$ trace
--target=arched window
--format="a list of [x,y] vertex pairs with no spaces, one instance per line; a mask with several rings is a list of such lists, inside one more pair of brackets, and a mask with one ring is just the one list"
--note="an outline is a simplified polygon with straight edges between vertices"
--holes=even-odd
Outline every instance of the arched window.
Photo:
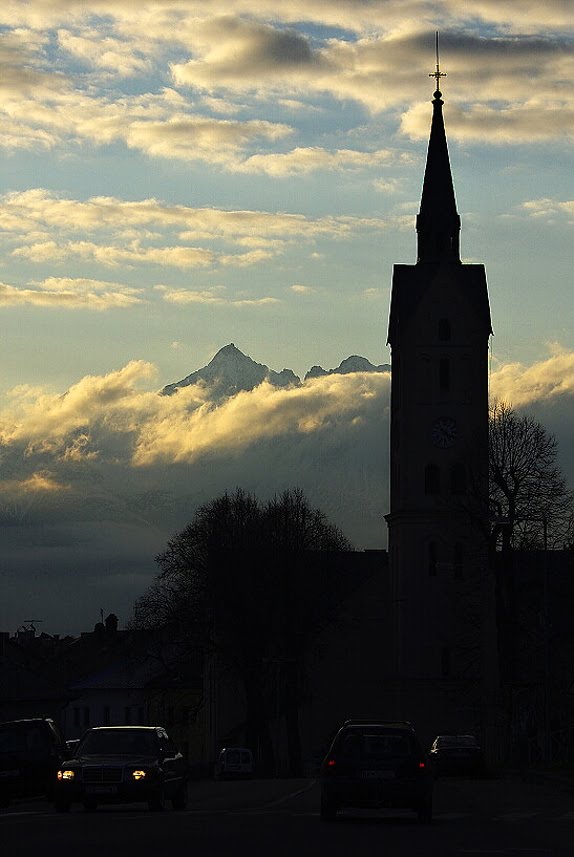
[[451,325],[450,320],[445,318],[440,318],[438,324],[438,339],[443,342],[450,341],[451,337]]
[[460,462],[453,465],[450,472],[450,489],[452,494],[459,495],[466,493],[466,467]]
[[463,574],[464,552],[463,545],[459,542],[455,542],[453,549],[453,562],[454,578],[462,578]]
[[428,572],[429,576],[437,576],[437,545],[434,541],[428,543]]
[[424,481],[425,494],[430,495],[440,494],[440,472],[438,466],[434,464],[427,464],[425,468]]
[[449,358],[441,358],[439,361],[439,387],[442,392],[450,390],[450,362]]

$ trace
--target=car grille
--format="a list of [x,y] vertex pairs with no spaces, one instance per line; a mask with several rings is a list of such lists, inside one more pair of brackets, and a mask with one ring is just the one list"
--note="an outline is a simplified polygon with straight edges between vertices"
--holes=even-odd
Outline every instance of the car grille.
[[86,783],[121,783],[123,776],[123,767],[88,766],[83,768],[83,781]]

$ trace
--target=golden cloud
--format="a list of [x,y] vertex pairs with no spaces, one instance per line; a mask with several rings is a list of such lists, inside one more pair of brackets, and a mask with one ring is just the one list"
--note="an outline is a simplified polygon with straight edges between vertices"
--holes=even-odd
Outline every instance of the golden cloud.
[[490,392],[492,398],[506,401],[517,407],[527,406],[534,403],[554,400],[561,396],[574,394],[574,352],[553,346],[554,353],[548,358],[529,366],[516,362],[502,365],[492,373],[490,381]]

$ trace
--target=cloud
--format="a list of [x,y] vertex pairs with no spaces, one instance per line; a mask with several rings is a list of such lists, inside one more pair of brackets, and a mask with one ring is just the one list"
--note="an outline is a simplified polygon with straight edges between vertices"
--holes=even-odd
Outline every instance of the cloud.
[[554,353],[546,359],[529,366],[516,362],[501,366],[492,373],[490,383],[491,397],[509,402],[516,407],[526,407],[532,404],[548,402],[560,398],[574,395],[574,352],[554,346]]
[[[330,99],[355,102],[373,113],[391,110],[394,121],[409,104],[400,126],[405,134],[418,138],[428,133],[428,121],[423,118],[420,83],[428,73],[433,31],[448,7],[451,25],[441,38],[447,68],[449,111],[457,105],[465,110],[449,115],[449,135],[471,141],[487,138],[499,144],[528,142],[527,128],[533,128],[533,140],[570,139],[574,107],[571,41],[572,26],[560,0],[536,9],[532,3],[522,3],[518,17],[516,2],[483,2],[471,10],[459,2],[386,1],[383,5],[352,2],[275,4],[250,2],[218,3],[140,3],[135,17],[132,2],[59,3],[37,1],[32,8],[0,12],[7,35],[0,92],[1,144],[8,148],[46,148],[120,144],[151,157],[208,163],[223,170],[279,176],[306,173],[314,169],[360,169],[365,153],[341,148],[340,153],[311,145],[300,145],[285,154],[268,150],[297,129],[264,116],[280,102],[296,114]],[[302,21],[336,28],[322,36],[320,27],[308,34]],[[478,32],[477,17],[491,25],[488,38]],[[171,85],[158,89],[158,76],[164,83],[171,73]],[[88,86],[84,69],[95,70]],[[55,52],[60,72],[53,73]],[[123,85],[128,78],[138,86]]]
[[48,278],[43,281],[35,284],[36,288],[26,288],[0,283],[0,306],[21,306],[26,305],[62,309],[84,309],[100,311],[119,308],[130,308],[144,301],[138,296],[139,290],[116,284],[84,279],[60,278]]
[[324,431],[328,426],[358,418],[365,407],[370,407],[382,388],[388,388],[388,375],[358,373],[311,380],[300,388],[276,388],[264,383],[252,391],[238,394],[219,405],[209,404],[204,386],[181,388],[175,396],[165,397],[138,389],[138,385],[153,376],[153,366],[141,361],[133,361],[122,369],[102,377],[87,376],[69,389],[64,396],[46,393],[34,393],[26,388],[13,391],[10,411],[1,415],[0,440],[6,446],[17,444],[24,445],[27,453],[50,452],[62,456],[81,433],[84,448],[103,432],[132,438],[131,462],[139,466],[162,462],[193,461],[205,454],[226,453],[244,449],[259,440],[284,434]]
[[550,224],[563,219],[570,224],[574,224],[574,200],[560,200],[549,198],[541,198],[527,201],[522,204],[522,208],[530,217],[545,221]]
[[278,299],[270,296],[259,298],[244,298],[230,297],[222,293],[226,290],[222,287],[215,287],[208,290],[174,289],[161,285],[154,287],[162,293],[163,299],[168,302],[182,305],[189,304],[204,304],[222,306],[242,307],[246,306],[253,307],[259,306],[263,307],[281,303]]
[[[388,462],[386,438],[389,422],[389,375],[385,373],[355,373],[314,378],[295,388],[274,388],[266,383],[217,404],[210,401],[208,388],[202,385],[181,388],[175,396],[160,396],[154,388],[155,366],[135,360],[117,371],[82,378],[65,393],[27,387],[15,388],[0,411],[0,459],[2,467],[0,509],[4,554],[21,579],[32,579],[40,555],[67,592],[72,582],[87,604],[103,599],[125,613],[154,573],[153,556],[164,547],[170,535],[187,524],[200,504],[240,485],[264,498],[296,485],[351,537],[357,547],[384,547],[386,535],[382,517],[388,509]],[[505,398],[531,413],[556,435],[572,479],[572,403],[574,399],[574,352],[555,347],[549,356],[529,366],[515,363],[498,367],[491,375],[491,395]],[[114,574],[127,568],[128,559],[138,580],[121,589]],[[77,577],[77,554],[90,548],[81,583]],[[111,551],[115,567],[109,581],[100,571],[107,567]]]
[[62,492],[69,490],[69,485],[62,484],[50,472],[33,472],[30,476],[21,480],[0,480],[0,491],[8,495],[16,496],[21,495]]
[[330,151],[320,147],[299,147],[287,153],[261,154],[252,155],[233,168],[235,172],[254,173],[263,173],[271,176],[284,177],[295,175],[303,175],[320,170],[364,170],[399,164],[405,165],[412,162],[412,157],[406,153],[393,150],[362,151],[343,149]]
[[[151,63],[131,40],[116,38],[102,35],[101,31],[96,29],[86,30],[78,34],[60,28],[58,35],[58,44],[61,49],[92,68],[101,69],[126,77],[143,73],[150,70]],[[152,45],[147,45],[148,51]]]
[[296,294],[307,295],[314,293],[316,290],[312,287],[302,284],[294,284],[289,287],[291,291]]
[[[293,242],[312,244],[315,240],[349,238],[364,231],[381,231],[396,224],[394,218],[383,219],[342,216],[310,217],[298,214],[188,207],[183,205],[172,205],[154,199],[126,202],[114,197],[93,197],[83,201],[60,197],[44,189],[37,188],[26,191],[7,193],[0,197],[0,239],[13,259],[30,261],[36,264],[56,263],[61,264],[70,260],[112,268],[156,265],[178,269],[244,268],[265,263],[281,254]],[[92,284],[94,293],[101,290],[94,285],[98,280],[84,279],[47,278],[43,296],[29,290],[25,292],[5,286],[0,303],[81,304],[79,283]],[[115,285],[106,297],[109,305],[127,305],[139,302],[135,290]],[[104,294],[96,298],[83,297],[84,303],[105,305]]]

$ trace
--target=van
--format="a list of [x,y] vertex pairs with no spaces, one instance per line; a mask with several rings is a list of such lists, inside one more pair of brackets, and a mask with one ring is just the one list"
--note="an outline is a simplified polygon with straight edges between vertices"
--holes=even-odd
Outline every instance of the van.
[[215,780],[248,778],[254,775],[255,769],[254,759],[252,751],[248,748],[236,747],[223,748],[220,753],[215,768]]

